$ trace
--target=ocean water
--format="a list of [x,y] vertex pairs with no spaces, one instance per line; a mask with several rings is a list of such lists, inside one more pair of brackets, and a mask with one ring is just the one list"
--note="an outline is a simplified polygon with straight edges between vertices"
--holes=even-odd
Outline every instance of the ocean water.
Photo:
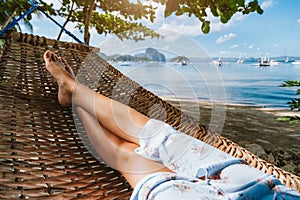
[[271,108],[289,109],[287,102],[293,98],[297,98],[296,92],[297,88],[283,88],[278,86],[285,80],[300,80],[300,65],[294,65],[287,63],[281,63],[278,65],[266,67],[261,67],[254,64],[256,63],[245,63],[241,64],[230,62],[224,63],[219,67],[207,62],[196,62],[183,66],[181,64],[169,63],[119,63],[113,62],[110,63],[126,75],[157,95],[168,98],[172,98],[209,101],[225,103],[242,104]]

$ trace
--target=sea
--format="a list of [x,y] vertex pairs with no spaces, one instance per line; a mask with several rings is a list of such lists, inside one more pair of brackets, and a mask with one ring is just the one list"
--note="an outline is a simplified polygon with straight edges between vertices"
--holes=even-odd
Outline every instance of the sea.
[[240,104],[268,108],[290,109],[288,103],[291,99],[299,97],[297,94],[297,88],[279,87],[285,80],[300,80],[300,65],[283,62],[273,66],[261,67],[256,63],[247,63],[223,62],[221,66],[217,66],[211,62],[192,62],[186,65],[168,62],[166,63],[158,63],[118,62],[112,62],[110,63],[127,76],[157,95],[164,98],[174,99],[195,100],[214,102],[229,104]]

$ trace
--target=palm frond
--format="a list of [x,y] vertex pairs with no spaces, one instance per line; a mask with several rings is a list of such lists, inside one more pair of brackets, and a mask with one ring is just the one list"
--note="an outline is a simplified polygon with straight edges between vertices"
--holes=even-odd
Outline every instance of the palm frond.
[[286,80],[288,81],[284,81],[280,86],[281,87],[300,87],[300,81],[298,80]]

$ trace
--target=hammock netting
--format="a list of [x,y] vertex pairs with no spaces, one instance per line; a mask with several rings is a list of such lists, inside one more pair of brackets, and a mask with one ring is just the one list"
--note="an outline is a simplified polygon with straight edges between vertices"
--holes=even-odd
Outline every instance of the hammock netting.
[[5,45],[0,54],[0,190],[0,199],[75,199],[79,198],[86,199],[128,199],[132,193],[132,189],[123,176],[118,172],[96,159],[86,147],[78,133],[79,129],[84,129],[79,119],[75,126],[76,117],[71,108],[65,108],[60,106],[57,101],[57,85],[46,70],[43,58],[44,52],[48,49],[65,58],[77,74],[83,63],[91,68],[85,74],[84,70],[80,72],[82,81],[87,80],[93,80],[94,75],[91,70],[100,77],[92,89],[118,101],[125,103],[142,113],[150,117],[163,120],[177,129],[185,133],[193,136],[222,150],[235,157],[242,158],[255,167],[267,173],[273,174],[288,186],[299,191],[300,185],[300,178],[273,165],[259,158],[250,152],[229,140],[211,132],[199,122],[145,89],[135,82],[125,76],[103,59],[93,53],[94,48],[84,45],[57,41],[32,35],[13,32],[7,32],[3,37]]

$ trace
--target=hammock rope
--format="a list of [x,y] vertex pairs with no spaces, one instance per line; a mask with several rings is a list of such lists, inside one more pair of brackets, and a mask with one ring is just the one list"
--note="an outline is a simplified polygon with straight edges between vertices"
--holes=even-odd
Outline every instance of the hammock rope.
[[[124,75],[104,60],[92,52],[93,48],[86,45],[55,41],[42,37],[13,32],[4,34],[5,44],[4,48],[0,54],[0,150],[0,199],[21,199],[25,198],[38,199],[126,199],[130,197],[132,189],[123,176],[103,163],[99,162],[87,149],[79,136],[78,132],[84,130],[79,118],[74,117],[73,109],[60,107],[57,101],[57,85],[46,70],[42,56],[46,50],[50,49],[59,55],[65,58],[77,74],[83,62],[95,73],[83,72],[79,73],[87,80],[91,80],[95,74],[100,78],[93,90],[122,103],[129,103],[129,106],[150,117],[163,120],[180,131],[212,145],[235,157],[244,159],[251,165],[267,173],[274,175],[289,187],[300,190],[300,177],[285,171],[265,161],[231,141],[221,136],[211,132],[199,122],[145,89]],[[75,126],[74,120],[80,125]]]

